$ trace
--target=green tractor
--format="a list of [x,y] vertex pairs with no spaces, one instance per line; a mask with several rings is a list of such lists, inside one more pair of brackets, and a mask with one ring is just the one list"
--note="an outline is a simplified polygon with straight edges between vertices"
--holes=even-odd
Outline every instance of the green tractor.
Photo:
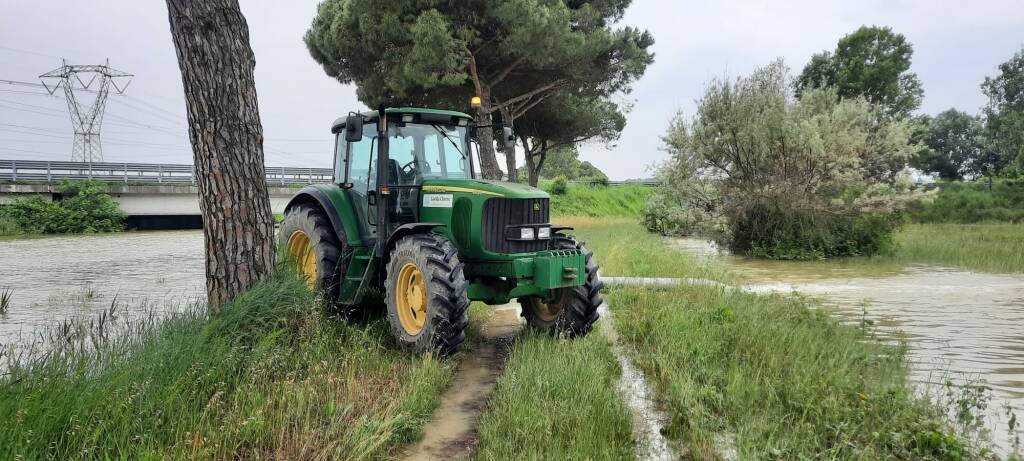
[[[517,298],[529,326],[552,333],[576,336],[588,334],[597,319],[601,285],[591,253],[568,232],[571,228],[549,223],[549,195],[538,189],[524,185],[475,178],[471,148],[475,143],[477,129],[471,116],[460,112],[432,109],[383,107],[372,113],[352,113],[334,122],[335,146],[334,183],[308,186],[297,193],[287,205],[279,237],[284,254],[293,259],[310,284],[336,306],[349,311],[358,311],[368,293],[375,288],[385,294],[389,323],[399,346],[407,350],[453,354],[463,341],[471,300],[498,306]],[[503,129],[507,149],[513,139],[510,128]]]

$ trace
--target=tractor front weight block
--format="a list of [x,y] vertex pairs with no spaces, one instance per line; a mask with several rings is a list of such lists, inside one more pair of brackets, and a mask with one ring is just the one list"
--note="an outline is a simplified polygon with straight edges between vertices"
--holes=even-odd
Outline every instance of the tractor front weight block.
[[495,262],[467,263],[465,271],[472,281],[467,292],[470,299],[484,302],[494,305],[506,303],[515,298],[527,296],[550,298],[553,290],[561,288],[579,286],[585,283],[586,268],[584,255],[580,250],[572,249],[545,251],[503,262]]

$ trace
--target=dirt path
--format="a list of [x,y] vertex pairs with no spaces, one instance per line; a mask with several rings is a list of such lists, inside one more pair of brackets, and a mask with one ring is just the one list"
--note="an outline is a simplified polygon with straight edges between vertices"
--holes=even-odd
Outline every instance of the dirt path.
[[433,416],[424,426],[424,437],[418,444],[406,451],[405,460],[439,460],[464,459],[472,453],[479,439],[476,428],[478,419],[494,391],[497,379],[501,372],[512,337],[521,327],[518,304],[511,303],[496,308],[484,329],[485,339],[483,344],[469,354],[459,365],[453,380]]

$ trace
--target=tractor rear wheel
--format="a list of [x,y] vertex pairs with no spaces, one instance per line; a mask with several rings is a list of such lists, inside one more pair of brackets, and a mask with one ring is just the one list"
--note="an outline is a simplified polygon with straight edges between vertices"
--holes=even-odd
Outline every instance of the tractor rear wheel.
[[314,204],[301,204],[288,209],[279,230],[279,246],[285,257],[291,259],[298,273],[306,278],[309,287],[322,293],[331,304],[337,299],[339,285],[338,280],[338,266],[343,247],[323,210]]
[[435,351],[441,355],[454,354],[465,338],[464,330],[468,324],[468,309],[470,302],[466,293],[468,286],[456,248],[449,240],[440,234],[430,232],[407,236],[399,240],[391,252],[387,268],[386,293],[388,316],[392,331],[400,347],[417,352]]
[[554,290],[553,299],[543,299],[535,296],[519,298],[523,316],[531,327],[553,334],[574,337],[584,336],[591,331],[599,316],[597,309],[603,302],[600,292],[603,285],[598,276],[598,267],[591,252],[572,235],[554,235],[552,249],[578,249],[582,251],[586,264],[586,279],[583,285]]

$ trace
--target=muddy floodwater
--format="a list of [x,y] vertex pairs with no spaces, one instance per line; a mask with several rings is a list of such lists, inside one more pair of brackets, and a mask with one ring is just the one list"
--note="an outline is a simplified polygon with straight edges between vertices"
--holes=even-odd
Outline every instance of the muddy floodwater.
[[[1024,419],[1024,274],[984,274],[960,269],[927,265],[906,265],[877,260],[860,259],[806,262],[758,260],[732,256],[720,251],[708,242],[695,239],[678,240],[679,246],[693,255],[727,265],[748,290],[762,292],[800,293],[822,299],[836,316],[849,323],[859,323],[864,319],[872,321],[881,338],[892,341],[906,340],[912,368],[912,378],[934,392],[945,395],[944,382],[985,384],[991,388],[988,418],[992,439],[1004,449],[1011,439],[1007,426],[1006,404],[1013,408],[1018,420]],[[1024,437],[1018,426],[1015,436]]]
[[145,315],[186,308],[189,302],[204,299],[204,267],[203,236],[201,231],[162,231],[8,239],[0,240],[0,291],[7,290],[12,294],[7,314],[0,315],[0,344],[24,340],[43,327],[68,318],[88,318],[108,309],[115,300],[120,309],[127,309],[130,313]]

